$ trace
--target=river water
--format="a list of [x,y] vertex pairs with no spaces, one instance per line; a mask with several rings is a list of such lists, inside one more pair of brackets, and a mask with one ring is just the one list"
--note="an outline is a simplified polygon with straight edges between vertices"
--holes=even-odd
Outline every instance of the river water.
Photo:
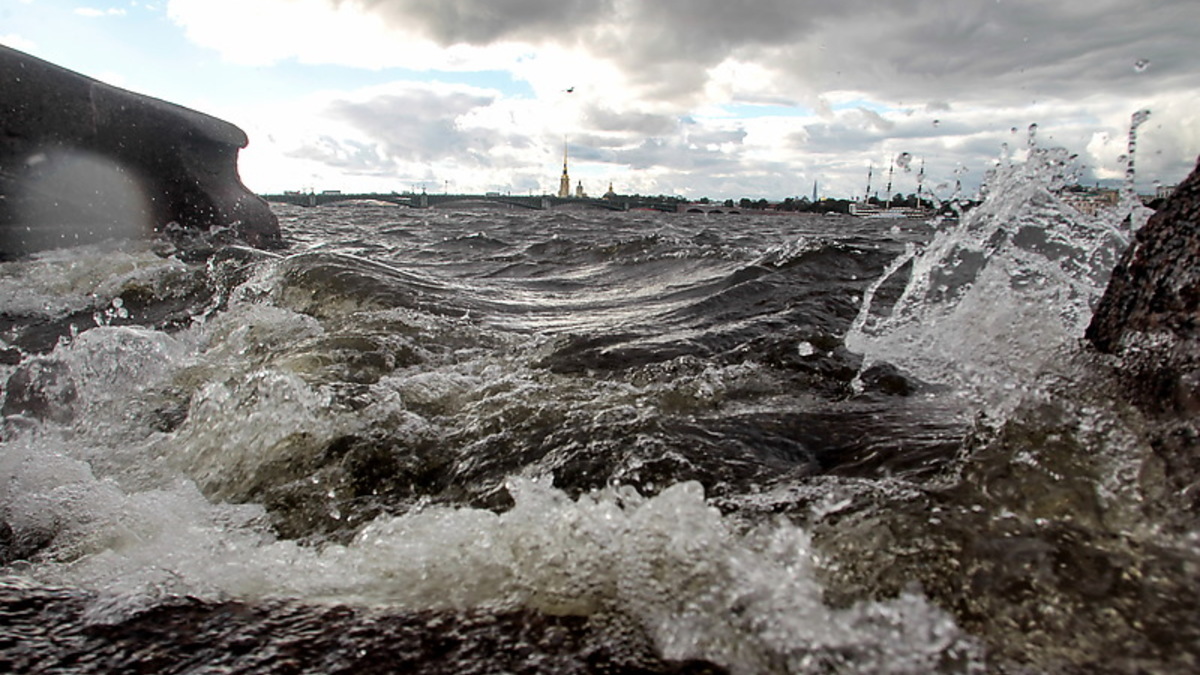
[[276,204],[289,248],[255,252],[211,237],[57,250],[0,265],[0,381],[6,381],[0,446],[1,663],[16,672],[894,672],[1185,672],[1197,664],[1195,525],[1180,520],[1138,414],[1109,399],[1105,365],[1077,342],[1130,231],[1119,217],[1087,218],[1055,196],[1057,151],[1040,151],[994,175],[986,203],[957,219],[934,220],[449,207],[426,210],[359,202],[305,209]]

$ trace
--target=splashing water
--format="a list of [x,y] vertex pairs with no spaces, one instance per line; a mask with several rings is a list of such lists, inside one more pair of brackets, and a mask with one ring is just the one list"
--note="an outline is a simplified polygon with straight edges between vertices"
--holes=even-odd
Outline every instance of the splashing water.
[[[11,414],[0,432],[0,546],[12,541],[2,571],[36,584],[84,590],[92,594],[85,621],[111,626],[182,597],[264,603],[282,599],[381,607],[397,612],[527,609],[553,616],[599,616],[638,629],[665,657],[710,659],[737,672],[929,672],[978,654],[949,614],[914,592],[837,607],[826,606],[817,552],[806,531],[784,521],[745,522],[712,508],[699,484],[682,477],[651,497],[615,485],[580,495],[523,478],[543,470],[518,466],[504,484],[513,506],[499,513],[456,500],[413,504],[403,495],[387,511],[339,528],[336,540],[307,540],[282,536],[271,518],[285,509],[290,523],[327,516],[349,524],[351,500],[334,494],[351,488],[317,464],[332,448],[338,465],[357,459],[334,441],[387,430],[387,458],[424,456],[426,438],[451,444],[455,433],[510,437],[522,432],[512,420],[541,385],[579,387],[579,381],[523,365],[543,348],[539,338],[523,349],[492,346],[524,343],[460,319],[444,319],[399,307],[371,310],[388,270],[371,277],[342,274],[339,289],[317,296],[295,270],[318,270],[319,256],[303,254],[255,265],[218,312],[201,302],[202,319],[175,332],[115,324],[130,303],[99,299],[97,324],[45,352],[46,387],[71,380],[73,389],[54,399],[62,415]],[[330,373],[339,352],[369,341],[378,326],[408,359],[376,383],[353,387]],[[570,396],[548,395],[536,406],[574,421],[604,414],[647,415],[645,406],[624,403],[636,387],[608,383],[580,390],[580,400],[595,401],[600,390],[615,396],[612,408],[575,408]],[[95,254],[94,277],[137,281],[176,277],[179,264]],[[753,265],[779,274],[832,247],[813,238],[765,253]],[[794,358],[823,358],[827,343],[802,341]],[[453,470],[488,457],[480,442]],[[63,301],[61,309],[92,318],[86,304]],[[93,282],[77,286],[116,294],[123,286]],[[50,290],[32,289],[27,304],[35,309]],[[714,374],[711,385],[728,388],[733,379]],[[319,306],[320,318],[293,309]],[[305,504],[279,506],[298,493]],[[34,260],[34,275],[50,272]]]
[[707,502],[698,482],[680,483],[651,498],[628,488],[610,488],[573,500],[559,490],[528,479],[510,478],[507,487],[516,504],[507,512],[435,506],[368,523],[348,544],[313,548],[275,539],[263,530],[259,506],[210,503],[190,482],[180,481],[152,490],[123,494],[110,482],[96,479],[83,463],[60,456],[39,457],[35,446],[18,443],[0,465],[0,473],[36,497],[9,504],[10,520],[75,521],[80,526],[58,534],[54,555],[36,570],[39,581],[92,588],[100,595],[88,612],[90,622],[112,623],[179,594],[210,600],[303,597],[309,601],[384,606],[397,610],[533,609],[552,615],[619,615],[640,625],[668,659],[711,659],[739,673],[765,672],[785,664],[787,672],[811,672],[817,664],[837,664],[878,672],[930,672],[948,655],[975,660],[977,647],[947,614],[916,594],[838,609],[825,606],[815,568],[815,551],[804,531],[780,521],[743,533]]
[[[911,246],[864,295],[863,307],[844,340],[849,348],[865,355],[867,363],[886,361],[910,370],[925,380],[957,387],[1001,415],[1038,373],[1056,349],[1082,335],[1118,255],[1128,243],[1128,229],[1120,224],[1137,218],[1135,205],[1125,202],[1117,209],[1087,215],[1071,206],[1062,193],[1079,175],[1072,156],[1065,149],[1037,147],[1037,124],[1029,126],[1029,156],[1023,164],[1004,161],[990,173],[983,187],[984,203],[963,215],[955,226],[941,232],[922,251]],[[911,263],[911,276],[902,295],[889,312],[873,311],[872,301],[879,286]]]
[[1128,149],[1125,157],[1126,165],[1125,179],[1121,191],[1121,210],[1129,214],[1128,229],[1137,230],[1149,218],[1149,210],[1143,207],[1136,193],[1135,184],[1135,160],[1137,144],[1137,129],[1150,118],[1151,110],[1143,109],[1132,114],[1128,138]]

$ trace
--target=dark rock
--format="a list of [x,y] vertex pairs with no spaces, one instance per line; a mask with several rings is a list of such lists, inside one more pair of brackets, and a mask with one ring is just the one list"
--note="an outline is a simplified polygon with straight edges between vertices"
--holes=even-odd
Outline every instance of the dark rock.
[[279,223],[265,201],[251,193],[240,181],[236,165],[238,150],[248,143],[245,133],[232,124],[180,106],[113,87],[0,44],[0,258],[48,248],[118,238],[140,237],[166,229],[170,224],[196,230],[230,229],[251,245],[269,247],[280,243]]
[[63,362],[39,358],[30,360],[16,369],[9,378],[5,386],[5,397],[0,413],[6,416],[18,414],[28,415],[34,418],[63,423],[70,422],[74,416],[74,408],[78,395],[70,370]]
[[1141,407],[1156,411],[1191,407],[1195,394],[1195,374],[1200,368],[1200,171],[1199,167],[1181,184],[1158,212],[1142,227],[1114,270],[1111,279],[1086,332],[1087,339],[1101,351],[1123,357],[1123,367],[1131,376],[1130,399]]
[[[6,520],[0,519],[0,565],[7,566],[19,561],[25,561],[33,559],[38,553],[50,545],[53,539],[53,533],[45,529],[39,528],[16,529]],[[0,661],[0,669],[4,665]]]
[[886,395],[899,396],[910,396],[916,388],[911,380],[897,368],[890,364],[882,363],[872,365],[864,370],[860,375],[860,380],[865,391],[878,392]]
[[304,673],[371,674],[396,673],[469,675],[499,672],[573,674],[607,673],[716,675],[727,670],[705,661],[673,661],[655,654],[649,638],[638,627],[579,616],[553,616],[530,610],[405,611],[338,606],[304,605],[292,602],[209,602],[183,597],[139,611],[95,619],[96,597],[78,591],[21,585],[0,579],[0,668],[9,673],[165,673],[210,672],[294,675]]
[[1085,335],[1098,350],[1119,357],[1114,368],[1118,384],[1113,389],[1119,399],[1133,405],[1148,416],[1144,434],[1164,468],[1164,483],[1183,501],[1170,511],[1180,510],[1194,517],[1200,513],[1200,404],[1200,167],[1196,168],[1139,232],[1119,261]]
[[14,546],[15,536],[13,529],[6,521],[0,519],[0,565],[6,565],[16,558],[11,552]]

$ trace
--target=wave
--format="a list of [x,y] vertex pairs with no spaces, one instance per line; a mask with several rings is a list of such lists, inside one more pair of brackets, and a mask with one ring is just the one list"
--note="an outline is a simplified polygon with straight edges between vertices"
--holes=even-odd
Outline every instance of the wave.
[[[1113,254],[1129,234],[1119,223],[1083,219],[1046,186],[1064,157],[1047,150],[997,172],[988,201],[956,222],[893,225],[842,218],[722,218],[720,229],[704,217],[481,212],[408,214],[373,205],[287,213],[292,251],[280,256],[231,247],[74,248],[0,264],[0,379],[5,383],[0,451],[0,606],[63,608],[55,617],[20,613],[19,628],[32,636],[42,618],[69,635],[99,631],[137,647],[145,617],[258,616],[281,630],[255,645],[266,652],[329,631],[330,616],[386,617],[436,641],[490,623],[508,630],[586,633],[596,651],[566,659],[578,669],[596,654],[652,654],[661,670],[708,667],[743,672],[975,672],[992,665],[1079,666],[1078,653],[1111,656],[1124,644],[1150,645],[1144,624],[1180,645],[1194,597],[1194,547],[1165,514],[1176,497],[1157,487],[1154,453],[1135,414],[1108,401],[1103,369],[1071,348]],[[496,663],[472,651],[453,665],[481,671]],[[1050,647],[1020,634],[1031,620],[1051,632]],[[200,634],[220,644],[222,633],[207,622]]]

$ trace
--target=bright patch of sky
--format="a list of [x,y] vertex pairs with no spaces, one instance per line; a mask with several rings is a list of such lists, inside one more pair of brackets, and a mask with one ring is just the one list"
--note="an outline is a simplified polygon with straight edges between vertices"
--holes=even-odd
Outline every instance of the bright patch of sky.
[[729,103],[716,106],[713,116],[737,119],[774,118],[800,118],[809,117],[815,114],[812,109],[796,106],[746,103]]
[[1122,179],[1128,120],[1137,109],[1153,111],[1139,143],[1139,188],[1179,181],[1200,155],[1200,72],[1191,59],[1200,24],[1200,4],[1192,0],[1060,0],[1052,4],[1033,0],[921,0],[885,6],[871,0],[743,0],[170,0],[11,0],[0,8],[0,43],[122,87],[217,115],[242,127],[252,139],[239,160],[244,182],[261,193],[288,189],[405,190],[417,185],[452,185],[463,191],[555,192],[565,139],[571,146],[571,175],[594,194],[606,190],[719,198],[808,196],[816,179],[824,195],[855,196],[862,192],[868,166],[882,167],[904,151],[925,162],[929,184],[962,182],[973,190],[1000,155],[1023,146],[1030,123],[1039,124],[1039,142],[1059,144],[1080,155],[1084,182],[1114,183]]

